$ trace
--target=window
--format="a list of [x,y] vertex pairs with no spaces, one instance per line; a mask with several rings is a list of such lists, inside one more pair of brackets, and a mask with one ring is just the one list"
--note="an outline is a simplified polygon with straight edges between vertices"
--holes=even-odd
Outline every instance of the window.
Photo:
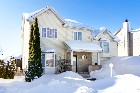
[[46,28],[42,28],[42,37],[46,37]]
[[47,28],[42,28],[42,37],[53,38],[57,38],[57,29],[51,29],[49,28],[45,29]]
[[74,40],[82,40],[82,32],[74,32]]
[[57,29],[53,29],[47,28],[47,37],[50,38],[57,38]]
[[42,67],[45,67],[45,54],[42,54],[41,58],[42,56]]
[[54,61],[55,57],[54,53],[46,53],[46,67],[54,67]]
[[100,41],[100,45],[103,50],[104,53],[109,53],[109,42],[105,41]]

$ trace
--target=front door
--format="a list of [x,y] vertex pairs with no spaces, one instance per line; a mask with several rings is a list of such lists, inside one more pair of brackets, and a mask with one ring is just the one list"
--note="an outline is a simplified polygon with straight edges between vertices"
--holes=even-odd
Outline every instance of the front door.
[[76,72],[78,72],[78,68],[76,67],[78,67],[77,56],[78,55],[74,55],[73,58],[73,70]]
[[55,73],[55,53],[45,53],[43,54],[42,55],[42,66],[44,70],[44,73]]

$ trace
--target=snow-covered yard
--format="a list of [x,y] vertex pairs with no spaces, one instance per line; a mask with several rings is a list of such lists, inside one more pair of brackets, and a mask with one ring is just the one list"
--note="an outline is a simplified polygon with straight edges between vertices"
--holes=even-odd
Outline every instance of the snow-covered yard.
[[[0,93],[140,93],[140,77],[134,75],[129,73],[130,74],[126,74],[124,73],[126,70],[125,66],[124,69],[122,68],[119,70],[125,70],[123,73],[119,73],[124,75],[118,75],[117,74],[120,71],[118,70],[114,69],[114,71],[115,75],[117,76],[111,77],[108,76],[110,75],[105,75],[109,73],[108,70],[107,70],[103,72],[102,73],[103,69],[99,71],[98,70],[99,74],[95,73],[97,74],[94,73],[94,75],[99,76],[100,74],[100,78],[102,75],[102,79],[99,79],[95,81],[89,81],[83,78],[78,74],[70,71],[62,73],[63,74],[55,74],[43,75],[41,78],[37,79],[30,83],[26,82],[24,82],[24,77],[17,77],[13,80],[8,80],[0,79]],[[123,58],[128,65],[130,61],[131,65],[132,64],[130,60],[135,61],[136,61],[140,60],[140,58],[137,57],[133,58],[126,57],[124,58]],[[110,68],[105,66],[110,63],[108,61],[107,63],[103,65],[106,67],[104,67],[105,69]],[[116,69],[117,62],[120,58],[117,60],[117,58],[115,58],[116,62],[116,66],[114,63],[114,65]],[[140,63],[136,62],[133,63],[138,66]],[[112,58],[112,64],[113,62],[114,58],[113,60]],[[137,66],[135,70],[138,69]],[[128,73],[129,71],[129,69],[127,69]],[[103,76],[107,76],[105,77],[103,79]],[[127,60],[129,60],[128,64],[127,61]],[[137,73],[138,74],[139,74],[138,70]],[[119,71],[118,72],[115,72],[115,71]],[[136,60],[131,60],[134,59]],[[125,64],[124,62],[123,64]],[[136,74],[135,72],[134,74]]]

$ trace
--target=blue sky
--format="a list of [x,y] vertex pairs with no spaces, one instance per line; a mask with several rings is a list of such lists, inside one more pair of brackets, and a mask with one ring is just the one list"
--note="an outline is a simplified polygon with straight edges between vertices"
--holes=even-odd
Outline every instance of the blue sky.
[[52,6],[59,14],[62,18],[67,19],[73,19],[78,21],[95,29],[97,29],[101,27],[106,27],[113,33],[120,28],[122,28],[122,24],[126,18],[131,22],[131,28],[135,29],[140,27],[140,1],[138,0],[1,0],[0,5],[0,46],[3,50],[3,52],[4,56],[0,55],[0,58],[10,55],[17,55],[21,54],[22,45],[21,38],[21,30],[22,14],[28,12],[26,13],[30,13],[45,7],[48,6]]

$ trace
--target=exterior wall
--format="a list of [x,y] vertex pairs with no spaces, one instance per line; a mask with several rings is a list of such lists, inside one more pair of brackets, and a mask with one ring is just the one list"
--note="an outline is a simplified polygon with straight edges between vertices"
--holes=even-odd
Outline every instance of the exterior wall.
[[[91,32],[85,29],[81,29],[68,27],[63,27],[63,22],[50,10],[47,11],[43,13],[38,16],[37,15],[38,20],[38,24],[40,32],[40,40],[41,50],[44,50],[46,48],[51,48],[55,49],[56,56],[56,60],[59,60],[61,57],[61,59],[65,59],[66,58],[67,48],[64,44],[64,41],[69,40],[73,40],[73,33],[74,31],[78,31],[82,32],[82,38],[83,36],[82,40],[85,41],[90,41],[90,38],[89,38],[91,34]],[[22,53],[23,61],[22,59],[23,65],[22,65],[23,67],[21,68],[27,68],[28,62],[29,45],[30,28],[30,24],[34,24],[32,23],[29,24],[29,22],[25,20],[25,21],[22,31],[24,28],[22,39],[23,46],[22,50],[25,50]],[[58,33],[57,31],[57,38],[47,38],[42,37],[42,30],[43,26],[44,28],[48,28],[57,29]]]
[[[101,52],[100,54],[100,58],[101,64],[106,60],[110,59],[110,57],[118,56],[118,43],[115,41],[113,39],[109,34],[105,32],[106,33],[100,33],[100,36],[99,34],[98,39],[105,39],[109,41],[110,45],[109,48],[110,46],[110,50],[109,57],[103,57]],[[98,63],[97,60],[97,53],[92,53],[92,65],[95,65],[93,64]],[[97,44],[99,44],[99,41],[97,40],[91,40]]]
[[23,17],[23,18],[22,22],[23,20],[22,25],[23,23],[22,30],[22,69],[27,68],[28,64],[28,58],[29,54],[28,56],[29,50],[29,38],[30,30],[30,26],[29,22],[25,20],[25,17]]
[[94,64],[97,63],[97,53],[92,53],[92,65],[96,65]]
[[133,47],[134,49],[133,44],[133,33],[129,32],[129,55],[132,56],[133,56]]
[[[117,44],[118,45],[116,41],[114,41],[112,37],[106,32],[105,32],[101,34],[97,37],[103,39],[107,39],[108,40],[110,44],[109,49],[110,53],[109,51],[110,54],[110,57],[118,56],[117,50],[118,50]],[[102,58],[101,61],[105,59],[107,58]]]
[[[65,58],[66,53],[64,52],[66,52],[66,48],[63,42],[66,40],[66,29],[62,27],[62,22],[52,13],[54,12],[49,11],[44,13],[43,14],[38,16],[37,18],[38,18],[39,27],[40,31],[40,37],[41,41],[40,39],[41,48],[42,50],[46,48],[54,48],[56,53],[57,57]],[[42,29],[43,27],[48,28],[53,28],[57,29],[58,33],[57,31],[57,38],[46,38],[42,37]]]
[[140,31],[136,32],[133,32],[133,56],[140,56],[140,50],[139,52],[140,46]]
[[43,15],[38,16],[38,21],[40,30],[40,34],[41,32],[42,27],[50,28],[54,28],[57,29],[58,33],[58,35],[56,39],[51,38],[47,38],[41,37],[41,48],[44,49],[45,47],[50,48],[54,48],[56,52],[57,58],[57,59],[61,57],[62,59],[66,58],[66,54],[67,48],[64,44],[64,41],[69,40],[73,40],[73,32],[76,31],[80,31],[82,32],[83,40],[84,41],[90,41],[89,35],[90,37],[91,33],[92,32],[83,29],[69,28],[71,27],[64,28],[61,21],[58,18],[54,13],[49,10],[49,11],[42,14]]
[[125,49],[124,40],[125,42],[124,38],[124,34],[122,28],[121,31],[116,35],[120,40],[118,44],[118,56],[125,56]]
[[[88,72],[88,66],[92,64],[92,57],[90,52],[74,52],[73,55],[77,55],[78,67],[78,72]],[[88,56],[87,57],[87,59],[83,60],[82,57],[84,55]]]
[[82,32],[82,41],[91,41],[90,36],[91,36],[91,32],[84,29],[70,28],[66,28],[67,31],[66,36],[67,37],[66,40],[73,40],[74,36],[73,38],[73,33],[76,31]]
[[128,22],[124,22],[123,25],[123,29],[120,30],[122,31],[119,31],[116,35],[120,40],[119,44],[118,45],[118,56],[140,56],[140,52],[138,50],[140,47],[140,41],[139,43],[140,39],[140,31],[130,32],[130,23]]
[[[56,60],[70,58],[70,54],[71,53],[67,52],[67,48],[64,44],[64,41],[69,40],[73,40],[73,34],[75,31],[82,32],[82,41],[92,41],[91,39],[91,31],[85,29],[81,29],[72,27],[64,27],[63,25],[64,23],[50,10],[47,11],[43,13],[38,16],[37,15],[39,28],[40,34],[40,43],[42,52],[45,48],[51,48],[55,49],[56,59]],[[23,33],[22,40],[23,44],[22,53],[22,59],[23,65],[22,63],[22,68],[27,68],[28,62],[29,44],[30,28],[30,24],[33,24],[31,23],[30,23],[24,19],[22,25],[23,23],[22,29]],[[81,66],[85,65],[85,66],[90,65],[95,65],[93,64],[97,63],[97,53],[83,52],[75,52],[74,50],[74,55],[76,54],[78,55],[78,59],[80,65],[82,65],[78,68],[81,68],[82,71],[84,69],[86,72],[87,70],[87,68],[85,69]],[[103,33],[99,35],[99,38],[105,38],[109,40],[110,42],[110,57],[117,56],[117,42],[113,41],[112,36],[111,38],[109,34],[104,34]],[[57,29],[57,38],[52,38],[42,37],[42,28],[46,28]],[[88,55],[87,57],[88,59],[84,61],[80,59],[82,55]],[[103,57],[101,57],[101,62],[109,58]],[[96,43],[99,44],[98,40],[92,40]]]

